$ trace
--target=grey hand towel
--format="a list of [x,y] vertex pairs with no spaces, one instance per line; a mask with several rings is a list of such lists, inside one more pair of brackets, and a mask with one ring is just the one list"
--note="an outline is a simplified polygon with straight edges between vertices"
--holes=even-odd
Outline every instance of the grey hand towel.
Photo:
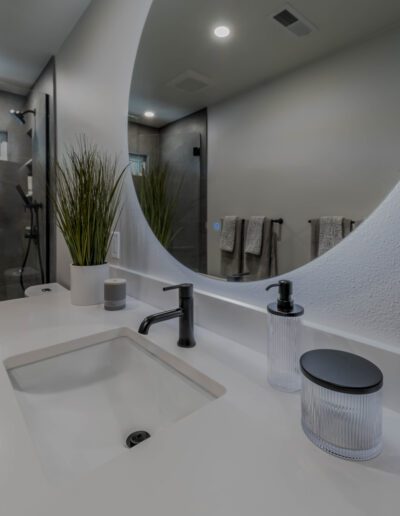
[[[259,256],[247,253],[244,254],[244,271],[249,273],[249,276],[245,276],[245,281],[251,281],[264,279],[276,275],[278,271],[278,236],[274,230],[274,225],[270,219],[266,218],[265,219],[261,251]],[[249,222],[247,222],[246,229],[246,235],[248,230]]]
[[225,216],[223,219],[221,234],[220,239],[220,250],[227,252],[233,252],[235,247],[236,233],[236,228],[238,220],[238,216]]
[[243,272],[243,235],[244,221],[240,218],[237,219],[235,234],[235,243],[233,252],[228,252],[221,249],[221,276],[227,278],[236,274]]
[[264,226],[266,218],[265,216],[252,216],[249,220],[246,235],[245,249],[245,253],[252,254],[256,256],[260,256],[262,248],[263,237],[264,231]]
[[343,240],[343,239],[348,233],[350,228],[345,227],[344,218],[339,216],[328,216],[319,218],[319,235],[318,256],[322,255],[334,247]]

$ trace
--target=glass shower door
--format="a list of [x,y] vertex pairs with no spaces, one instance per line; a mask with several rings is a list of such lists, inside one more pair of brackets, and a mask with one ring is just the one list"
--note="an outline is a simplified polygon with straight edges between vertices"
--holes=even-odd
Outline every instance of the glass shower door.
[[161,161],[167,165],[171,175],[174,189],[179,191],[176,202],[174,238],[169,249],[170,253],[179,261],[191,269],[202,273],[206,259],[206,244],[204,240],[206,224],[206,198],[202,184],[205,179],[202,173],[200,150],[201,146],[201,140],[200,133],[190,132],[177,134],[168,134],[162,135],[161,144]]

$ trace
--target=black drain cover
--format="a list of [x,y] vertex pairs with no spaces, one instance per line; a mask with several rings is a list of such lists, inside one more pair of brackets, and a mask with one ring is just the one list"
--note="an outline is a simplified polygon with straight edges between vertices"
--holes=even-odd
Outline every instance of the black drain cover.
[[136,431],[129,435],[127,439],[126,440],[126,445],[128,448],[132,448],[151,437],[149,433],[146,431]]

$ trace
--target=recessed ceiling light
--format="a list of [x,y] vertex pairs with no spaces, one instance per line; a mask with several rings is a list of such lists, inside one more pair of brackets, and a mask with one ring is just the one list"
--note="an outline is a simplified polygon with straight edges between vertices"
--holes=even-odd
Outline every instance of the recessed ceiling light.
[[219,26],[214,29],[214,33],[216,37],[221,38],[226,38],[230,35],[231,31],[228,26]]
[[145,117],[148,118],[153,118],[155,117],[155,113],[151,111],[146,111],[144,114]]

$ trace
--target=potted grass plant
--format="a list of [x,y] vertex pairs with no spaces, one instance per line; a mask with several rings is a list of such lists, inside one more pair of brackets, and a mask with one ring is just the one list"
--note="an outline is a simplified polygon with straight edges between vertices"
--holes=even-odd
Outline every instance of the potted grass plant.
[[83,137],[78,139],[75,145],[70,146],[63,161],[57,165],[57,191],[53,201],[57,225],[63,235],[72,258],[71,271],[71,298],[72,304],[81,306],[99,304],[103,302],[104,280],[108,278],[109,272],[106,260],[114,228],[120,214],[121,207],[120,203],[122,182],[125,169],[118,168],[117,159],[99,151],[98,147],[89,143]]
[[156,164],[148,169],[144,169],[140,176],[131,175],[138,194],[139,201],[143,212],[151,229],[159,241],[165,248],[169,250],[175,238],[180,233],[180,228],[176,226],[176,210],[183,181],[180,178],[173,183],[173,177],[167,165],[163,164]]

